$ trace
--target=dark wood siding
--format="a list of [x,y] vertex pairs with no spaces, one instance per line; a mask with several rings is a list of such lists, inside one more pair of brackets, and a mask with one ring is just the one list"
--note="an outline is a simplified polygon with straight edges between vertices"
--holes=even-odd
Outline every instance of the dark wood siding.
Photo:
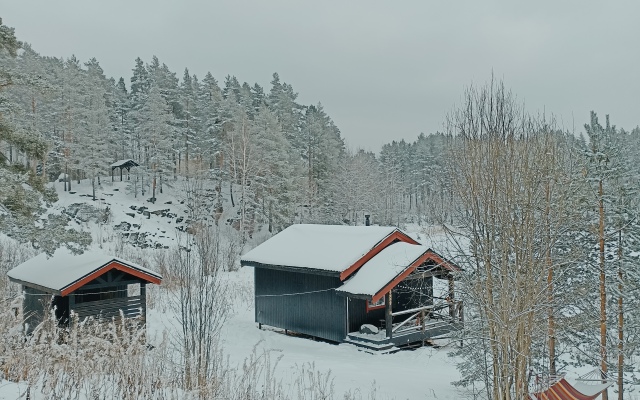
[[379,328],[382,326],[380,321],[384,321],[384,307],[367,311],[367,300],[353,298],[348,299],[349,309],[349,332],[357,332],[363,324],[370,324]]
[[255,280],[255,321],[263,324],[313,336],[336,342],[342,342],[346,337],[346,298],[335,293],[334,289],[342,284],[338,277],[327,276],[262,268],[254,268]]

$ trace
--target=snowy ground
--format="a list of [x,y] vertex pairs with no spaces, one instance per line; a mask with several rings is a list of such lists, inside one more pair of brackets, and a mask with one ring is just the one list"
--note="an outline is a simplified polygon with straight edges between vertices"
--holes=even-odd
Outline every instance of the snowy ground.
[[[455,359],[448,356],[449,348],[425,347],[410,351],[402,351],[392,354],[371,354],[361,351],[351,344],[334,344],[286,335],[282,331],[273,329],[259,330],[254,320],[253,295],[253,269],[243,267],[239,272],[226,273],[225,277],[235,290],[233,311],[221,334],[225,353],[231,363],[241,368],[243,361],[255,351],[259,354],[266,352],[275,360],[279,359],[276,370],[276,378],[290,386],[303,366],[312,364],[316,371],[323,374],[330,373],[333,380],[335,397],[341,399],[344,392],[360,393],[363,398],[390,399],[459,399],[462,395],[449,383],[459,378],[455,365]],[[185,207],[182,203],[180,182],[159,195],[155,204],[148,202],[149,194],[135,198],[127,192],[127,181],[111,183],[108,177],[97,192],[98,201],[91,200],[91,185],[86,179],[80,185],[73,183],[73,193],[62,192],[62,183],[55,183],[60,199],[50,212],[60,212],[74,203],[87,203],[99,209],[110,208],[111,220],[108,224],[96,223],[95,219],[76,218],[75,227],[89,230],[93,234],[95,245],[109,250],[120,240],[121,232],[129,233],[129,241],[132,233],[143,234],[148,244],[166,246],[175,246],[178,240],[176,226],[185,225],[180,217],[186,218]],[[159,334],[167,330],[176,330],[175,317],[159,304],[156,309],[149,309],[149,334]],[[419,241],[437,251],[446,244],[442,241],[442,232],[424,229],[418,226],[410,226],[405,229]],[[24,393],[24,386],[0,380],[0,399],[15,399]],[[137,210],[142,206],[148,207],[148,211],[169,210],[169,216],[151,214],[150,218]],[[446,293],[446,282],[440,282],[435,289],[436,296]],[[131,226],[125,230],[112,229],[124,221]]]
[[[255,345],[258,355],[267,350],[274,358],[281,357],[277,369],[277,377],[286,385],[292,384],[297,372],[306,363],[314,363],[316,370],[325,374],[330,371],[333,378],[336,398],[342,398],[342,393],[359,390],[365,399],[374,390],[378,399],[456,399],[460,397],[450,383],[458,377],[454,362],[447,354],[448,348],[425,347],[412,351],[402,351],[392,354],[368,354],[349,344],[332,344],[300,337],[286,336],[282,330],[259,330],[254,320],[254,310],[252,300],[253,272],[252,268],[244,268],[231,276],[238,286],[248,290],[243,290],[243,296],[237,298],[233,315],[223,329],[222,338],[225,353],[229,355],[231,362],[241,364],[254,350]],[[170,315],[152,311],[149,318],[150,330],[172,329]]]
[[[395,398],[400,399],[452,399],[459,398],[450,383],[457,378],[458,374],[446,348],[435,349],[430,347],[384,355],[366,353],[349,344],[334,344],[286,335],[280,330],[259,330],[254,320],[253,295],[253,269],[243,267],[239,272],[227,273],[226,277],[240,295],[235,296],[233,311],[221,334],[225,353],[231,362],[241,367],[243,361],[255,350],[259,355],[267,351],[274,360],[279,359],[276,370],[276,377],[286,385],[291,384],[304,364],[312,363],[316,371],[325,374],[329,372],[333,380],[335,397],[340,399],[345,392],[359,392],[366,398],[375,393],[377,399]],[[90,183],[86,180],[79,185],[73,182],[72,193],[64,192],[60,182],[55,183],[59,199],[50,212],[60,212],[74,203],[88,203],[99,209],[109,207],[111,214],[111,227],[124,222],[132,225],[128,232],[145,232],[148,238],[167,246],[175,245],[177,221],[179,217],[186,217],[185,206],[181,204],[180,183],[158,195],[155,205],[148,202],[149,194],[135,198],[127,192],[127,182],[111,182],[108,177],[97,192],[97,201],[92,201]],[[73,223],[79,228],[91,230],[96,244],[109,249],[119,233],[92,221]],[[174,316],[167,310],[153,309],[149,311],[149,334],[176,329]],[[151,211],[166,209],[177,217],[164,217],[151,214],[150,219],[130,207],[146,206]],[[0,383],[0,399],[14,399],[18,388],[15,384]]]

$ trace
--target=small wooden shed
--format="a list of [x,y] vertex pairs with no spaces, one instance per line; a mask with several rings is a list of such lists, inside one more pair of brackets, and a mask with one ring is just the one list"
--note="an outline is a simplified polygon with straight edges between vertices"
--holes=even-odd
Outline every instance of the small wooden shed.
[[71,311],[81,318],[92,317],[109,319],[120,316],[121,311],[126,318],[140,317],[144,321],[146,317],[146,287],[147,283],[160,284],[162,279],[160,274],[126,260],[100,252],[92,251],[79,255],[75,255],[65,249],[59,249],[50,258],[44,253],[29,260],[9,271],[7,275],[11,281],[22,285],[24,297],[23,312],[26,331],[31,332],[54,307],[56,318],[61,324],[69,324]]
[[[457,329],[462,321],[461,303],[455,301],[453,287],[455,274],[460,268],[428,247],[422,245],[405,233],[394,227],[364,226],[338,226],[301,224],[290,226],[243,256],[240,264],[254,268],[255,282],[255,319],[259,326],[268,325],[336,342],[369,343],[372,347],[389,346],[422,340]],[[449,295],[441,299],[433,298],[433,277],[449,280]],[[380,328],[379,333],[362,335],[360,331],[364,324]]]

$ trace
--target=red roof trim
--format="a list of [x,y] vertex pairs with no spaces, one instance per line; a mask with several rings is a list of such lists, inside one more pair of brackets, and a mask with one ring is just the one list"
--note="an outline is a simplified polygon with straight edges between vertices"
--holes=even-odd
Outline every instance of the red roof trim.
[[89,282],[113,269],[115,269],[133,275],[150,283],[157,284],[161,284],[161,279],[155,276],[146,273],[121,263],[114,260],[107,264],[100,267],[93,272],[61,290],[61,296],[65,296],[80,288]]
[[376,302],[396,286],[418,267],[426,261],[431,260],[444,267],[448,270],[453,272],[462,270],[460,268],[444,260],[436,253],[429,249],[406,269],[372,297],[371,301]]
[[462,271],[462,269],[456,265],[444,259],[438,254],[434,251],[430,249],[426,252],[432,256],[426,259],[430,259],[434,261],[437,265],[442,266],[446,269],[451,272],[458,272]]
[[544,391],[536,393],[534,393],[535,398],[541,400],[593,400],[600,396],[606,389],[605,389],[594,395],[586,395],[580,392],[569,383],[566,379],[562,378]]
[[352,265],[340,274],[340,280],[343,281],[345,280],[354,273],[368,261],[389,245],[396,241],[400,241],[412,244],[418,245],[420,244],[404,233],[396,229],[392,233],[377,244],[367,253]]

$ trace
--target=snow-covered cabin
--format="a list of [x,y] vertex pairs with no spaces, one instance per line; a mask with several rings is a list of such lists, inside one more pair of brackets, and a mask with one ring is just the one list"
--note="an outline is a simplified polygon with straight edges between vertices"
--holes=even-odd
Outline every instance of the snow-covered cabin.
[[105,318],[119,317],[121,311],[126,318],[146,317],[146,287],[147,283],[160,284],[162,279],[160,274],[126,260],[96,251],[89,252],[79,255],[74,255],[66,249],[59,249],[50,257],[43,253],[19,265],[7,273],[11,281],[22,285],[24,294],[23,313],[27,332],[31,331],[47,314],[51,308],[55,308],[56,319],[63,324],[68,324],[70,313],[73,312],[80,318],[90,317]]
[[[443,329],[430,329],[448,324],[447,332],[461,321],[461,305],[453,300],[453,281],[455,273],[461,269],[428,247],[422,245],[398,228],[374,226],[341,226],[301,224],[289,227],[242,256],[241,265],[254,268],[255,280],[255,321],[261,326],[266,325],[336,342],[365,340],[396,344],[421,340],[443,333]],[[433,302],[433,277],[448,279],[451,290],[448,298]],[[364,335],[359,332],[364,324],[383,329],[378,333]],[[446,309],[446,314],[438,321],[437,311]]]

